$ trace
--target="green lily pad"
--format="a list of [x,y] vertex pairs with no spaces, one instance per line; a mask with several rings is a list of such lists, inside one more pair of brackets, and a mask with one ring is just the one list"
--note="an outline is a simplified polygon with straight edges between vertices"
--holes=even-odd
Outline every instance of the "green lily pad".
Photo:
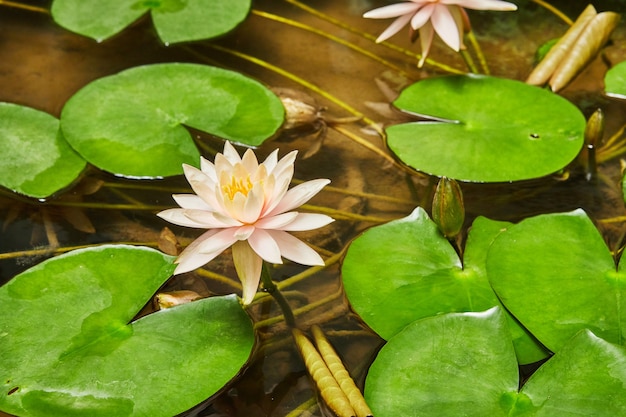
[[[342,276],[344,288],[352,307],[368,325],[382,337],[388,340],[415,320],[443,313],[467,311],[481,311],[500,304],[487,279],[485,265],[487,250],[492,241],[508,223],[491,221],[485,218],[477,218],[471,229],[466,246],[463,264],[452,246],[422,208],[418,208],[408,217],[369,229],[351,243],[342,266]],[[515,335],[515,343],[520,363],[531,363],[546,357],[548,352],[522,327],[510,317],[511,330]]]
[[392,338],[381,350],[370,368],[365,385],[365,397],[374,415],[436,417],[442,416],[493,417],[527,416],[531,417],[626,416],[626,350],[596,337],[591,332],[581,331],[539,369],[519,391],[518,371],[505,317],[499,307],[481,313],[451,313],[416,321]]
[[492,286],[508,310],[549,349],[556,352],[574,335],[582,329],[588,329],[598,336],[612,343],[623,344],[626,331],[626,273],[622,262],[618,268],[601,235],[583,210],[578,210],[568,213],[547,214],[526,219],[510,228],[495,239],[488,253],[486,265],[488,276]]
[[487,76],[469,75],[455,75],[425,79],[406,88],[394,103],[399,109],[434,120],[394,125],[386,129],[389,147],[402,161],[419,171],[464,181],[487,182],[516,181],[544,176],[562,169],[576,157],[583,144],[585,124],[585,118],[575,106],[563,98],[546,90],[517,81]]
[[59,120],[48,114],[31,108],[9,103],[0,103],[0,185],[18,193],[37,198],[45,198],[66,187],[76,180],[86,165],[86,161],[77,154],[68,144],[59,130]]
[[251,0],[112,0],[105,1],[93,0],[54,0],[51,9],[52,16],[56,23],[69,30],[94,39],[100,42],[118,33],[147,12],[151,12],[152,19],[160,39],[166,44],[213,38],[224,34],[232,30],[246,18],[251,5]]
[[130,322],[172,273],[174,258],[148,248],[106,245],[72,252],[48,260],[22,273],[0,288],[0,382],[3,394],[0,398],[0,409],[11,414],[27,416],[107,416],[157,416],[170,417],[186,410],[213,394],[238,373],[248,358],[254,339],[251,323],[235,296],[208,298],[151,314]]
[[608,70],[605,76],[605,91],[608,96],[614,97],[622,99],[626,99],[626,61],[623,61]]
[[268,89],[259,83],[238,73],[204,65],[172,63],[137,67],[92,82],[72,96],[62,110],[61,127],[68,141],[87,161],[100,168],[120,176],[147,178],[171,176],[182,173],[182,163],[199,166],[199,153],[186,126],[213,134],[222,138],[253,146],[258,145],[277,131],[283,121],[284,109],[279,99]]

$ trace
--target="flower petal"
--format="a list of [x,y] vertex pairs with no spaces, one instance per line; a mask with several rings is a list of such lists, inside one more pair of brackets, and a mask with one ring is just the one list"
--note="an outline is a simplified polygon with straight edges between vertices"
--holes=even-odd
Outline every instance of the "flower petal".
[[232,248],[233,259],[236,271],[243,286],[242,303],[247,306],[253,299],[258,289],[262,266],[262,260],[252,249],[247,241],[239,241],[234,244]]
[[277,227],[271,228],[276,230],[293,231],[302,231],[311,230],[315,229],[320,228],[334,222],[334,219],[331,217],[326,215],[314,213],[297,213],[297,217],[293,221],[282,227]]
[[186,209],[175,208],[171,209],[164,210],[158,213],[157,212],[157,216],[169,222],[180,226],[196,228],[206,228],[205,223],[196,221],[191,219],[185,215]]
[[423,7],[416,13],[412,16],[411,21],[411,27],[415,30],[417,30],[423,26],[431,17],[436,8],[436,4],[428,4]]
[[252,249],[263,259],[268,262],[276,264],[282,264],[281,253],[278,245],[274,240],[270,232],[263,229],[255,228],[255,231],[250,236],[247,241],[248,241]]
[[212,181],[217,182],[218,180],[216,173],[215,165],[211,162],[201,156],[200,160],[201,166],[201,171],[207,175]]
[[268,232],[279,247],[281,255],[285,258],[304,265],[324,265],[324,262],[320,255],[303,242],[286,232],[274,230]]
[[461,34],[451,13],[447,6],[441,5],[436,5],[431,18],[432,25],[439,36],[450,48],[457,52],[460,50],[461,43],[460,38]]
[[420,38],[420,42],[422,51],[422,55],[418,63],[418,66],[420,69],[423,65],[429,53],[432,43],[434,36],[434,30],[432,25],[430,22],[426,22],[419,30]]
[[514,4],[509,2],[497,0],[440,0],[441,4],[456,5],[469,9],[480,10],[508,11],[512,11],[517,10],[517,6]]
[[211,253],[200,253],[198,250],[206,241],[212,239],[217,234],[218,230],[209,230],[199,237],[186,248],[182,252],[175,261],[178,265],[173,274],[178,274],[191,271],[200,267],[206,264],[216,257],[221,252]]
[[257,158],[252,149],[247,149],[242,159],[242,164],[243,166],[249,174],[254,172],[258,169],[259,165]]
[[[223,155],[227,161],[228,160],[231,164],[231,165],[235,165],[237,163],[241,162],[241,158],[236,150],[233,146],[229,141],[225,141]],[[216,158],[217,160],[217,155],[221,155],[219,154],[220,153],[216,154]]]
[[367,18],[382,19],[402,16],[408,14],[412,14],[422,6],[413,2],[404,2],[381,7],[371,10],[363,14],[363,18]]
[[203,199],[194,194],[175,194],[171,196],[174,197],[173,198],[179,206],[185,209],[196,209],[209,211],[213,211],[213,208],[208,205]]
[[407,14],[399,17],[386,28],[379,36],[376,40],[377,43],[383,42],[391,37],[400,31],[411,19],[412,15],[411,14]]
[[184,173],[187,180],[196,194],[206,202],[209,206],[214,208],[219,207],[219,203],[215,198],[217,183],[210,178],[207,174],[196,168],[187,164],[183,164]]
[[190,209],[185,209],[183,213],[188,219],[197,224],[201,224],[203,228],[224,228],[241,226],[242,223],[234,219],[227,216],[217,215],[216,217],[215,213],[204,210]]
[[317,179],[315,180],[308,181],[298,185],[287,191],[287,192],[276,207],[266,214],[266,216],[271,216],[277,214],[283,213],[292,209],[300,206],[309,200],[319,192],[325,186],[331,182],[327,179]]
[[192,248],[193,251],[204,254],[215,254],[215,256],[229,247],[238,240],[234,233],[239,229],[237,228],[229,228],[225,229],[218,229],[210,230],[206,233],[215,232],[211,235],[211,239],[208,239],[198,242],[198,239],[191,243],[187,249]]
[[266,229],[276,229],[283,230],[283,228],[294,221],[298,216],[298,212],[287,212],[289,213],[284,213],[273,216],[267,217],[261,219],[255,223],[255,227]]

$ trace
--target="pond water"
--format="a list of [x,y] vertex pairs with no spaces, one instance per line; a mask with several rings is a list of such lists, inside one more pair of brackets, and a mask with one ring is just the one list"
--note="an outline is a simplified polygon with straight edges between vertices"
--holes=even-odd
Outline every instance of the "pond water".
[[[408,215],[417,205],[429,210],[436,179],[410,171],[392,158],[372,125],[386,125],[402,119],[402,114],[389,114],[389,95],[408,83],[445,72],[428,65],[420,71],[413,54],[419,50],[402,33],[390,40],[403,49],[399,51],[378,45],[350,28],[377,36],[389,22],[361,19],[362,13],[386,2],[366,0],[308,1],[301,4],[340,21],[343,27],[289,1],[255,0],[252,14],[235,32],[221,39],[164,47],[155,35],[150,21],[146,17],[114,38],[99,44],[56,26],[47,14],[0,5],[0,101],[22,104],[57,115],[68,98],[88,82],[133,66],[159,62],[195,62],[235,69],[272,87],[291,89],[312,96],[329,122],[321,149],[297,161],[295,179],[330,178],[331,184],[310,202],[310,210],[327,210],[337,221],[320,232],[299,235],[320,249],[329,266],[322,270],[287,264],[272,271],[277,282],[301,273],[303,279],[287,288],[297,294],[289,300],[302,311],[296,318],[301,328],[320,323],[357,381],[362,384],[368,366],[383,341],[352,313],[342,291],[339,269],[342,251],[359,233],[369,227]],[[75,247],[101,243],[129,242],[157,247],[162,229],[167,225],[154,214],[160,210],[175,206],[170,194],[188,188],[183,178],[146,181],[120,179],[90,168],[75,187],[45,202],[23,198],[4,190],[0,192],[0,210],[3,219],[0,246],[0,284],[42,260]],[[282,320],[268,325],[281,312],[268,296],[248,310],[257,322],[269,320],[258,327],[259,345],[246,370],[220,394],[188,412],[187,416],[324,416],[316,406],[314,390]],[[624,225],[601,220],[626,215],[620,186],[621,172],[619,158],[600,164],[597,181],[587,181],[578,163],[565,173],[513,184],[462,184],[467,210],[466,227],[478,215],[515,222],[532,215],[584,208],[599,226],[612,248],[623,238]],[[523,80],[531,70],[536,49],[545,41],[561,35],[567,26],[548,11],[529,1],[518,1],[518,13],[470,13],[472,24],[494,75]],[[562,93],[589,115],[599,106],[605,111],[607,138],[626,123],[626,104],[602,96],[602,77],[608,66],[626,60],[626,30],[620,26],[599,58]],[[163,290],[191,289],[205,296],[240,290],[227,252],[205,268],[232,279],[226,281],[213,278],[213,274],[187,274],[172,279]],[[262,158],[278,146],[281,155],[298,148],[301,156],[318,145],[315,134],[322,121],[294,135],[284,135],[262,145],[257,152]],[[430,57],[465,72],[463,60],[437,40]],[[209,159],[223,147],[219,139],[194,131],[195,138]],[[586,1],[552,1],[570,17],[578,16]],[[195,230],[171,227],[181,243],[186,244],[199,234]],[[597,10],[626,11],[622,1],[601,1]],[[333,118],[360,116],[359,120],[333,125]],[[48,8],[49,2],[33,1],[25,4]],[[334,39],[315,33],[313,29],[331,35]],[[345,41],[363,50],[347,47]]]

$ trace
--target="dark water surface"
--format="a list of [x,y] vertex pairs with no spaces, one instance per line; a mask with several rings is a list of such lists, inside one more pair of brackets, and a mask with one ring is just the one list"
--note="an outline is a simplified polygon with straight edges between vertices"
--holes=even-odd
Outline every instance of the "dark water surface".
[[[160,62],[199,62],[237,70],[273,87],[289,88],[311,95],[330,118],[353,116],[348,106],[365,119],[329,129],[320,152],[296,162],[296,179],[330,178],[333,183],[309,204],[335,210],[336,222],[322,230],[300,236],[320,248],[325,259],[336,259],[349,242],[367,227],[407,215],[419,204],[429,210],[434,180],[424,175],[413,174],[354,140],[354,135],[384,152],[384,143],[367,122],[388,124],[394,121],[378,110],[391,100],[380,87],[379,79],[393,92],[409,82],[442,73],[430,67],[418,71],[415,58],[375,43],[282,0],[254,1],[254,12],[233,34],[217,40],[164,47],[154,33],[149,18],[144,18],[111,40],[99,44],[56,26],[46,14],[14,9],[0,5],[0,100],[29,106],[58,116],[66,100],[90,81],[138,65]],[[86,244],[126,242],[156,245],[165,223],[153,215],[161,208],[175,207],[170,193],[188,187],[182,177],[156,181],[123,180],[90,168],[76,187],[44,203],[1,192],[2,237],[0,243],[0,283],[60,251]],[[599,220],[626,215],[619,183],[621,175],[619,159],[602,164],[597,182],[587,182],[579,166],[573,165],[567,180],[558,175],[514,184],[462,184],[468,212],[467,225],[478,215],[514,222],[531,215],[585,208],[604,233],[609,244],[615,245],[623,229],[621,223],[606,223]],[[283,416],[316,396],[283,322],[259,328],[259,347],[244,374],[225,388],[223,393],[185,414],[191,416]],[[297,319],[303,329],[320,323],[357,380],[362,383],[366,370],[382,341],[352,314],[341,289],[338,261],[289,288],[299,294],[289,300],[294,307],[312,306]],[[521,10],[513,13],[470,13],[474,29],[494,74],[523,80],[531,69],[536,48],[545,41],[561,35],[567,25],[530,1],[517,2]],[[562,94],[579,106],[587,116],[601,106],[607,117],[607,138],[626,122],[626,104],[602,96],[602,79],[608,65],[626,60],[626,32],[622,24],[603,53],[605,60],[598,59]],[[390,22],[361,19],[362,12],[383,5],[381,1],[349,0],[341,1],[309,1],[305,4],[357,29],[377,36]],[[192,289],[204,295],[227,293],[239,288],[228,252],[208,265],[207,269],[233,278],[231,283],[218,282],[196,273],[171,279],[165,290]],[[317,142],[311,134],[317,125],[295,138],[267,142],[257,152],[262,158],[278,146],[281,156],[296,148],[303,154]],[[273,15],[308,25],[377,55],[379,61],[333,40],[277,20]],[[430,57],[464,71],[463,60],[436,40]],[[265,320],[281,313],[269,297],[249,310],[255,320]],[[205,156],[212,160],[210,149],[221,150],[221,141],[198,132],[195,139],[206,149]],[[307,271],[303,267],[287,264],[273,271],[276,281]],[[576,17],[587,2],[554,1],[569,17]],[[198,235],[198,230],[172,228],[183,245]],[[597,9],[624,12],[623,1],[601,1]],[[401,33],[390,41],[413,52],[419,50]],[[324,95],[302,86],[298,78],[318,87]],[[301,414],[319,416],[323,413],[314,406]],[[252,63],[240,54],[249,55],[267,64]],[[47,2],[29,2],[47,8]]]

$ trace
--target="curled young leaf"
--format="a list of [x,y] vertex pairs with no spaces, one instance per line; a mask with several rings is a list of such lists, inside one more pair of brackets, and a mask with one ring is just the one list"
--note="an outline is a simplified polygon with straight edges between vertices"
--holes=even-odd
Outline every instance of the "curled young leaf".
[[560,39],[551,49],[531,73],[527,79],[526,83],[540,86],[546,84],[558,66],[560,62],[564,59],[568,52],[576,42],[580,35],[587,25],[597,14],[596,10],[592,5],[588,5],[574,23]]
[[574,79],[593,59],[604,45],[619,22],[620,18],[619,14],[612,12],[603,12],[595,16],[585,27],[578,40],[572,47],[569,53],[560,64],[550,79],[549,84],[552,90],[556,92],[562,89]]

